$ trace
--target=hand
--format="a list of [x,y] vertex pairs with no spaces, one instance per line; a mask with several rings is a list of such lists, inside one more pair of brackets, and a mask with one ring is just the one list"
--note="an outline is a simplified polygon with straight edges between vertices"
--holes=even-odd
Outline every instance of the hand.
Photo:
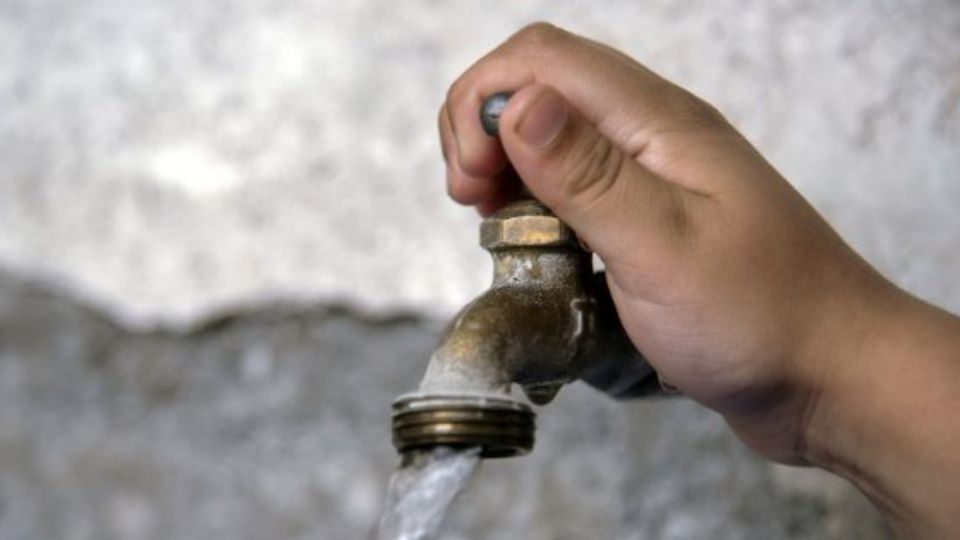
[[[890,284],[852,251],[798,193],[714,108],[617,51],[544,24],[537,24],[522,30],[474,65],[452,85],[439,119],[450,197],[489,215],[516,195],[519,186],[504,173],[509,161],[532,193],[572,227],[605,263],[609,286],[622,321],[633,342],[668,383],[721,414],[744,441],[762,455],[784,463],[860,467],[833,430],[847,429],[838,410],[857,401],[843,394],[859,385],[858,373],[880,330],[903,321],[892,316],[910,313],[914,320],[949,316],[920,303]],[[498,91],[514,91],[500,121],[500,142],[484,135],[477,114],[484,98]]]
[[[887,285],[845,245],[797,193],[712,107],[615,51],[547,25],[535,25],[525,29],[474,65],[454,83],[439,117],[451,197],[489,213],[508,201],[517,188],[501,175],[508,158],[532,193],[564,219],[604,262],[612,295],[629,336],[667,382],[724,415],[751,446],[770,458],[790,463],[801,462],[805,419],[815,397],[809,391],[825,373],[816,353],[830,347],[832,329],[846,318],[846,307],[862,302],[864,288],[883,291]],[[501,90],[515,91],[500,119],[501,143],[483,134],[477,113],[485,96]]]

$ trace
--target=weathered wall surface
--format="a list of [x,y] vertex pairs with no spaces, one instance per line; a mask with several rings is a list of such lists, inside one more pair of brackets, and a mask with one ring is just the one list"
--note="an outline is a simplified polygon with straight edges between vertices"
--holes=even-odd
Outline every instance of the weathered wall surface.
[[[0,539],[362,538],[372,529],[393,456],[387,440],[386,407],[394,395],[413,387],[441,321],[488,282],[489,264],[476,243],[476,216],[445,199],[433,120],[447,84],[471,62],[524,23],[542,18],[613,44],[718,105],[865,256],[899,284],[950,309],[960,309],[960,4],[949,0],[808,2],[793,0],[443,2],[227,0],[0,0],[0,266],[10,273],[0,276]],[[684,401],[620,404],[575,386],[542,412],[538,451],[526,459],[487,465],[450,520],[447,539],[706,538],[884,538],[874,513],[853,489],[810,471],[772,467],[747,454],[715,416]],[[203,323],[212,314],[234,312],[237,305],[247,311],[217,326]],[[155,330],[200,326],[191,333]],[[398,310],[411,316],[377,318]]]
[[472,61],[526,22],[544,18],[613,44],[716,103],[871,261],[910,289],[959,310],[960,182],[960,6],[948,0],[803,2],[762,0],[606,2],[566,1],[517,2],[194,0],[3,0],[0,9],[0,260],[21,271],[49,276],[136,324],[188,322],[222,306],[274,298],[350,301],[371,308],[401,307],[448,315],[488,281],[486,255],[476,247],[476,216],[445,201],[434,115],[450,81]]
[[[87,308],[0,275],[0,539],[125,540],[370,539],[394,458],[386,412],[393,397],[414,387],[440,326],[409,316],[365,320],[342,309],[270,309],[222,320],[187,335],[129,333]],[[581,385],[573,385],[540,413],[537,450],[526,458],[484,463],[474,484],[456,506],[441,540],[717,539],[865,540],[886,538],[875,514],[857,493],[825,475],[770,466],[749,455],[714,414],[683,400],[619,404]]]

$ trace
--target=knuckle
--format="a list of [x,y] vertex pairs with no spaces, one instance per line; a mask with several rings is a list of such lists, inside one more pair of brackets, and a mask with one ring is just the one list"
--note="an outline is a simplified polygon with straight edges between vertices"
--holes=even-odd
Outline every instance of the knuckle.
[[546,22],[535,22],[524,27],[512,35],[506,42],[472,66],[449,86],[446,96],[446,100],[448,104],[460,103],[470,98],[479,74],[491,69],[494,64],[502,64],[507,60],[517,56],[530,58],[535,57],[549,50],[555,49],[572,35],[566,31]]
[[535,22],[526,26],[514,34],[510,39],[511,42],[518,45],[523,48],[530,48],[536,50],[549,48],[553,46],[566,35],[566,32],[548,22]]
[[463,187],[463,183],[457,182],[448,172],[446,184],[446,191],[449,198],[462,205],[472,204],[469,195]]
[[666,106],[671,115],[680,120],[684,126],[695,129],[708,128],[718,128],[727,124],[725,117],[712,105],[689,92],[678,87],[674,92],[669,93]]
[[469,89],[469,85],[463,76],[462,76],[451,84],[447,91],[445,104],[454,104],[463,101],[467,96]]

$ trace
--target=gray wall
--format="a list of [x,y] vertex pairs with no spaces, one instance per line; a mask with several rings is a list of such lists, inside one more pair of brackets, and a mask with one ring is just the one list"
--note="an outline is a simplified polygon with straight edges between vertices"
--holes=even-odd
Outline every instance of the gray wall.
[[[489,264],[476,243],[476,215],[445,200],[434,115],[449,82],[472,61],[527,21],[545,19],[613,44],[715,103],[870,261],[899,284],[956,312],[960,305],[960,4],[948,0],[547,2],[434,1],[0,0],[0,296],[0,538],[360,538],[371,529],[393,457],[386,438],[385,408],[394,395],[413,387],[440,323],[488,282]],[[881,538],[875,515],[852,489],[819,473],[764,465],[741,448],[715,416],[683,401],[619,404],[575,385],[542,413],[542,437],[532,458],[487,465],[449,523],[452,538]]]
[[[171,539],[200,540],[371,539],[386,482],[397,460],[389,441],[387,410],[393,397],[414,387],[440,325],[408,315],[368,318],[342,308],[292,309],[272,306],[214,321],[188,334],[130,333],[84,306],[0,276],[0,539],[138,540]],[[766,465],[747,452],[714,414],[683,400],[619,404],[580,384],[564,389],[555,403],[539,412],[537,449],[527,458],[483,463],[471,489],[457,502],[441,540],[732,539],[885,539],[877,516],[857,492],[823,473]]]
[[870,260],[908,289],[960,310],[957,203],[960,198],[960,6],[950,0],[720,1],[552,1],[522,2],[195,0],[2,0],[0,10],[0,258],[10,268],[51,278],[135,324],[187,323],[217,308],[275,298],[303,301],[346,301],[372,309],[402,307],[445,317],[487,283],[486,254],[476,248],[476,215],[446,201],[435,131],[436,111],[449,83],[474,60],[526,22],[543,18],[611,43],[717,104]]

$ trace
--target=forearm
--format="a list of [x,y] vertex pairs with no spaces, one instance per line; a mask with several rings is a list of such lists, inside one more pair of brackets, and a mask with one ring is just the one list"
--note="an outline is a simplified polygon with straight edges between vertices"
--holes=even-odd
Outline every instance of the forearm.
[[805,454],[810,462],[845,477],[854,483],[875,502],[901,537],[930,539],[954,537],[960,526],[960,342],[960,319],[903,293],[890,295],[873,307],[879,310],[875,317],[862,319],[859,330],[847,347],[837,347],[841,357],[830,359],[835,365],[821,382],[820,395],[809,417]]

